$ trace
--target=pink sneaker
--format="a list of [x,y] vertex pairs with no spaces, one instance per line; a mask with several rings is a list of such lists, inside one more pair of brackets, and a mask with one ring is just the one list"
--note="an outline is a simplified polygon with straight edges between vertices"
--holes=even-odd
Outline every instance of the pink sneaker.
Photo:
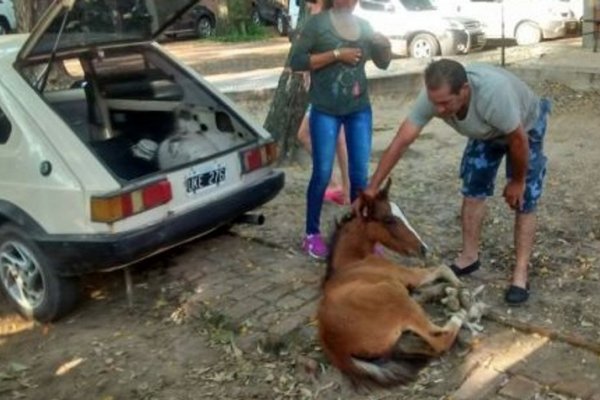
[[326,258],[328,254],[327,246],[323,240],[321,234],[314,234],[306,235],[303,242],[303,248],[306,253],[310,256],[316,259],[322,260]]
[[376,243],[374,246],[373,250],[373,254],[380,257],[385,257],[384,246],[379,243]]
[[345,205],[346,203],[345,197],[343,192],[342,190],[338,188],[335,189],[327,188],[324,196],[324,200],[330,202],[335,203],[339,205]]

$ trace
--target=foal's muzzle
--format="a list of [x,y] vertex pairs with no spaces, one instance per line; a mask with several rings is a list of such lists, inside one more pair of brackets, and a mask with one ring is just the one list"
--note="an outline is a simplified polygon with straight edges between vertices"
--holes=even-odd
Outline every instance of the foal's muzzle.
[[424,257],[426,256],[428,251],[428,247],[426,245],[422,244],[420,247],[420,255]]

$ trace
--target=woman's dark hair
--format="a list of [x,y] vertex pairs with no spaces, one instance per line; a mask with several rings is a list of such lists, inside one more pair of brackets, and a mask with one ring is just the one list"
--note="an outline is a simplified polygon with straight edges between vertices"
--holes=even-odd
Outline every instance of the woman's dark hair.
[[456,61],[448,59],[442,59],[430,63],[425,70],[425,82],[427,89],[432,90],[438,89],[447,83],[450,87],[452,94],[457,94],[467,81],[466,71],[463,65]]

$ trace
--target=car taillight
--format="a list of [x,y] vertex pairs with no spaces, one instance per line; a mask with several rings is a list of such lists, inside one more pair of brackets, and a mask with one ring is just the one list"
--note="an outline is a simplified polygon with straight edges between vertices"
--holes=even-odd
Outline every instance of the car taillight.
[[168,202],[172,199],[172,192],[170,182],[165,179],[134,190],[109,196],[96,196],[91,198],[91,221],[108,223],[117,221],[164,204]]
[[277,159],[278,153],[278,148],[276,142],[271,142],[264,145],[240,152],[243,171],[243,173],[248,173],[259,168],[272,164]]

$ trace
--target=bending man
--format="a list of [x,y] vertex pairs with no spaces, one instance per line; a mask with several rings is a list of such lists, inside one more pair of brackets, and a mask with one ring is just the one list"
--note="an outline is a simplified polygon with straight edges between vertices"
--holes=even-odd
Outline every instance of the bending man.
[[[440,118],[460,134],[469,138],[461,161],[460,174],[463,182],[462,227],[462,250],[451,267],[458,276],[472,273],[480,268],[479,253],[480,232],[485,210],[485,199],[493,194],[495,178],[503,156],[507,155],[506,171],[507,181],[503,196],[516,215],[514,238],[516,257],[511,283],[504,297],[509,304],[521,304],[529,298],[529,291],[527,271],[535,236],[536,222],[535,208],[541,195],[547,160],[543,152],[543,142],[551,103],[546,99],[541,99],[520,79],[503,69],[489,65],[479,64],[464,66],[454,60],[442,59],[429,64],[425,72],[425,85],[407,119],[403,121],[396,135],[383,155],[366,191],[366,196],[374,196],[378,188],[410,145],[419,135],[424,126],[434,117]],[[357,203],[354,208],[360,209],[362,205]]]

